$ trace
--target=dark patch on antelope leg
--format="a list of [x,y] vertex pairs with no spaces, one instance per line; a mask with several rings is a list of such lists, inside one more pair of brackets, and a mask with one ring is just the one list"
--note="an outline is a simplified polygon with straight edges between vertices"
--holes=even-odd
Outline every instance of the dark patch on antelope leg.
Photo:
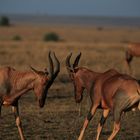
[[90,121],[92,118],[93,116],[90,111],[87,116],[87,120]]
[[106,118],[102,115],[100,122],[100,125],[103,126],[106,120]]

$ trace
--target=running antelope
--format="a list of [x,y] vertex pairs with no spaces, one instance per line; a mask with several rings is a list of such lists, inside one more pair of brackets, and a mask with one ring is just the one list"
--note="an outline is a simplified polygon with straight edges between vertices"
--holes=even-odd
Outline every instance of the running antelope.
[[129,69],[129,73],[132,73],[131,65],[130,64],[134,56],[135,57],[140,57],[140,43],[130,43],[128,46],[125,57],[126,64],[128,69]]
[[[21,125],[21,121],[19,116],[18,103],[19,98],[24,94],[26,94],[29,92],[27,91],[33,90],[38,100],[39,106],[40,107],[42,108],[44,106],[48,90],[52,84],[54,80],[58,74],[60,70],[60,64],[56,56],[55,57],[55,53],[53,53],[53,60],[51,57],[51,52],[49,52],[48,57],[49,63],[48,72],[46,68],[45,71],[39,71],[31,67],[32,71],[26,71],[24,72],[18,71],[13,68],[9,67],[5,67],[0,69],[0,112],[1,110],[2,105],[12,106],[12,109],[14,113],[16,121],[16,123],[21,140],[25,140],[25,138],[23,134],[22,126]],[[55,69],[54,67],[55,65]]]
[[140,111],[140,87],[137,80],[133,78],[128,75],[117,73],[112,74],[114,75],[110,75],[110,70],[99,75],[95,81],[93,83],[90,93],[92,103],[90,109],[90,110],[84,122],[84,124],[80,133],[78,140],[82,140],[84,133],[90,121],[94,115],[97,109],[98,108],[99,108],[103,109],[103,113],[100,121],[98,125],[97,131],[97,135],[96,140],[98,140],[104,124],[107,118],[110,111],[113,113],[114,121],[114,126],[113,131],[108,140],[113,140],[120,129],[120,120],[123,112],[125,112],[133,109],[138,107]]

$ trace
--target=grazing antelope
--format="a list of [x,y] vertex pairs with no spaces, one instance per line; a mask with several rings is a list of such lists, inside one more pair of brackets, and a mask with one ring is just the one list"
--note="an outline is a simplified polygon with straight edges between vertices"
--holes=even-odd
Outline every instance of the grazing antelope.
[[85,120],[79,137],[78,140],[82,140],[84,133],[87,127],[90,120],[91,120],[95,113],[97,108],[99,108],[103,109],[103,113],[100,121],[98,125],[97,131],[97,135],[96,140],[98,140],[104,124],[107,118],[110,111],[113,113],[114,121],[114,126],[113,131],[108,140],[113,140],[116,135],[120,129],[120,120],[123,112],[125,112],[133,109],[138,107],[140,111],[140,88],[139,84],[137,80],[133,78],[128,75],[117,73],[112,74],[114,75],[110,75],[110,70],[99,75],[95,81],[93,83],[90,93],[92,103],[90,109],[90,110]]
[[[13,111],[15,116],[16,122],[21,140],[25,140],[23,133],[22,127],[21,125],[21,121],[19,116],[18,103],[19,98],[24,94],[26,94],[28,91],[33,90],[37,98],[39,103],[39,107],[43,108],[42,107],[44,106],[47,94],[49,88],[52,84],[54,80],[58,74],[60,70],[60,64],[57,58],[53,52],[53,60],[51,57],[51,52],[49,52],[48,57],[49,63],[48,72],[46,68],[45,71],[39,71],[31,67],[32,71],[26,71],[24,72],[18,71],[10,67],[5,67],[0,69],[0,110],[2,106],[3,105],[12,106]],[[55,65],[55,69],[54,67]]]
[[128,46],[125,56],[125,59],[128,70],[129,68],[129,73],[132,73],[131,65],[130,64],[134,56],[135,57],[140,57],[140,43],[130,43]]

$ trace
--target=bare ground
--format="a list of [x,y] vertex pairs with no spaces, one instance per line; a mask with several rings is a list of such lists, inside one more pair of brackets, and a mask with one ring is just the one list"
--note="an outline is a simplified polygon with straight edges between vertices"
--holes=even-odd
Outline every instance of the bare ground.
[[[85,97],[82,103],[81,113],[79,117],[78,107],[79,108],[74,101],[73,97],[73,93],[69,90],[69,91],[64,92],[64,94],[60,93],[62,89],[60,91],[56,90],[50,90],[45,107],[43,109],[39,109],[36,104],[33,94],[24,96],[20,101],[20,112],[24,131],[26,139],[29,140],[73,140],[77,139],[78,136],[84,120],[88,111],[88,109],[90,105],[88,96],[85,96]],[[137,112],[129,112],[124,115],[122,119],[122,123],[121,130],[117,136],[116,140],[139,140],[140,138],[140,132],[139,121],[140,115],[139,111],[135,111]],[[0,133],[1,131],[0,139],[9,140],[14,140],[19,139],[18,133],[17,130],[14,119],[14,116],[11,111],[11,110],[10,106],[9,108],[4,108],[2,113],[2,117],[0,120]],[[99,110],[91,122],[85,134],[85,140],[89,139],[89,140],[94,138],[95,140],[97,124],[100,119],[102,110]],[[105,127],[102,134],[100,139],[102,140],[107,139],[111,132],[113,127],[112,115],[111,114],[105,125]],[[63,91],[64,91],[68,88],[64,88]]]

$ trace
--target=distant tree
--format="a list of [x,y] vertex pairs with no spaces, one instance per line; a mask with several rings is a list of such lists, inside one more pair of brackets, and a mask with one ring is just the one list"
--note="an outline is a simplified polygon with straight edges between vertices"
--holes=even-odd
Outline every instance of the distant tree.
[[10,24],[9,18],[5,16],[1,16],[3,17],[0,17],[0,26],[9,26]]

